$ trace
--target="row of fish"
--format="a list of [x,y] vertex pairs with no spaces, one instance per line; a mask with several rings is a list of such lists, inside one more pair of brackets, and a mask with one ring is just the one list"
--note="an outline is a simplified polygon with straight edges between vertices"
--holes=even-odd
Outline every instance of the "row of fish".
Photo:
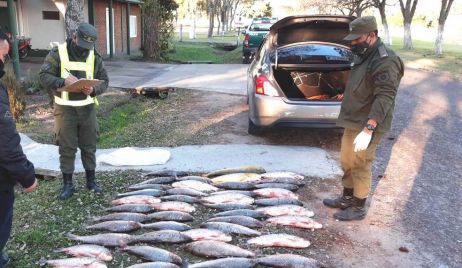
[[[223,174],[219,171],[208,175],[212,178],[174,173],[151,173],[146,176],[158,176],[129,187],[130,192],[118,194],[116,199],[111,201],[112,207],[106,209],[110,214],[92,218],[93,224],[86,227],[90,230],[110,231],[110,233],[82,236],[68,234],[68,238],[85,244],[57,250],[77,257],[58,260],[48,260],[48,264],[54,267],[105,267],[104,261],[112,261],[112,255],[106,247],[118,247],[123,251],[136,255],[150,262],[133,265],[129,267],[185,267],[180,256],[163,249],[145,245],[132,245],[139,243],[188,243],[180,248],[198,256],[219,259],[194,264],[187,267],[252,267],[258,264],[271,267],[316,267],[317,262],[311,258],[288,254],[278,254],[258,258],[253,252],[228,243],[232,241],[232,235],[251,236],[255,237],[247,240],[248,246],[269,247],[305,248],[311,243],[303,238],[287,234],[263,234],[257,230],[267,224],[313,229],[323,227],[312,219],[314,213],[306,208],[293,192],[303,185],[303,176],[288,172],[277,172],[260,174],[250,173]],[[200,224],[200,228],[192,228],[187,222],[195,221],[193,214],[196,210],[194,204],[200,204],[210,208],[222,210]],[[138,235],[125,234],[140,229],[156,230]],[[73,266],[68,263],[79,263]],[[254,205],[260,206],[254,210]]]

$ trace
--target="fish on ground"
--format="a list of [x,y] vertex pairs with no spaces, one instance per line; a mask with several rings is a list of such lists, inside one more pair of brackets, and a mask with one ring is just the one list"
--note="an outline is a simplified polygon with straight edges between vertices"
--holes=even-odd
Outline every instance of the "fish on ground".
[[113,212],[122,212],[141,213],[146,213],[151,212],[155,210],[151,205],[145,204],[121,204],[123,205],[119,205],[104,209],[106,210],[104,211]]
[[216,184],[230,182],[252,182],[257,181],[261,179],[261,175],[254,173],[233,173],[231,174],[223,175],[216,177],[212,179],[213,184]]
[[152,220],[161,221],[177,221],[181,222],[192,221],[194,220],[193,216],[188,213],[179,211],[160,211],[162,212],[157,212],[149,214],[148,213],[148,217]]
[[205,222],[200,225],[202,228],[213,229],[221,231],[227,234],[234,234],[250,236],[260,236],[261,234],[260,232],[238,224],[223,222]]
[[255,255],[253,252],[243,249],[237,246],[232,245],[224,242],[218,241],[212,241],[204,240],[202,241],[197,241],[187,244],[184,248],[191,253],[199,256],[216,258],[227,257],[254,257]]
[[128,189],[133,190],[154,189],[161,190],[167,190],[173,188],[169,185],[163,184],[134,184],[136,185],[129,186]]
[[262,218],[266,217],[265,216],[262,212],[251,209],[237,209],[235,210],[230,210],[221,212],[214,214],[214,217],[233,216],[246,216],[258,219]]
[[183,176],[187,176],[188,174],[187,172],[170,170],[161,170],[157,171],[152,171],[145,174],[144,175],[144,176],[153,177],[168,177]]
[[81,242],[89,244],[94,244],[104,246],[115,247],[122,246],[128,244],[132,242],[134,237],[130,235],[126,234],[112,233],[107,233],[94,235],[84,236],[79,236],[69,233],[65,236],[72,240]]
[[227,210],[246,209],[253,209],[253,207],[252,206],[247,204],[233,203],[215,204],[203,203],[204,206],[208,206],[207,207],[225,211]]
[[185,176],[183,177],[177,177],[176,179],[177,181],[190,180],[194,180],[199,181],[205,183],[211,184],[212,182],[212,180],[210,178],[198,176]]
[[223,190],[221,191],[213,192],[208,195],[211,196],[209,195],[226,194],[240,194],[245,195],[251,197],[257,196],[252,191],[242,190]]
[[193,241],[206,240],[212,240],[217,241],[228,242],[232,241],[232,237],[218,230],[216,230],[199,228],[197,229],[192,229],[187,231],[183,231],[182,233],[190,237]]
[[185,231],[192,229],[189,225],[182,223],[174,221],[159,221],[157,222],[145,224],[142,225],[142,228],[148,229],[161,230],[166,230]]
[[310,246],[310,242],[302,238],[296,236],[285,234],[270,234],[268,235],[264,235],[250,239],[246,242],[249,244],[254,245],[261,247],[276,247],[297,248],[306,248]]
[[214,186],[207,183],[202,182],[195,180],[181,180],[183,181],[179,181],[172,183],[172,186],[175,188],[187,188],[192,189],[203,192],[214,192],[219,190],[218,188]]
[[291,191],[295,191],[299,189],[299,187],[298,186],[294,184],[280,183],[257,183],[259,184],[255,184],[255,188],[259,189],[264,188],[278,188],[285,189]]
[[113,257],[110,251],[110,250],[102,246],[89,244],[80,244],[82,245],[78,245],[57,249],[53,251],[57,253],[58,253],[62,252],[76,257],[90,257],[95,258],[102,261],[110,261],[114,258]]
[[146,260],[153,261],[166,262],[173,263],[179,265],[181,265],[183,261],[182,260],[179,256],[173,253],[163,249],[155,247],[149,246],[127,246],[120,249],[122,250],[138,256]]
[[168,201],[159,203],[151,205],[158,211],[178,211],[190,213],[196,211],[195,207],[185,202],[173,201]]
[[114,232],[118,233],[135,231],[141,228],[142,224],[138,222],[132,221],[119,220],[115,220],[113,221],[107,221],[92,225],[86,227],[86,229],[95,230],[100,230]]
[[255,174],[265,173],[266,171],[263,167],[259,166],[240,166],[242,167],[227,168],[215,170],[211,172],[206,174],[205,176],[211,178],[223,175],[231,174],[236,173],[257,173]]
[[202,203],[218,204],[233,203],[245,204],[250,205],[254,203],[254,199],[253,198],[246,195],[241,194],[237,193],[224,193],[226,194],[222,194],[210,195],[206,197],[201,198]]
[[247,227],[252,228],[262,228],[264,224],[260,221],[251,217],[245,216],[224,216],[222,217],[214,217],[207,220],[207,222],[225,222],[237,224]]
[[263,179],[276,178],[291,178],[301,180],[305,179],[304,178],[304,176],[293,172],[269,172],[261,174],[261,178]]
[[293,205],[302,206],[303,204],[302,202],[297,199],[291,198],[263,198],[261,199],[256,199],[255,201],[255,205],[262,206],[269,206],[288,205]]
[[46,263],[52,267],[63,268],[81,267],[94,268],[105,268],[107,267],[105,263],[95,258],[87,257],[77,257],[73,258],[59,259],[51,260],[47,260]]
[[299,216],[290,215],[286,216],[280,216],[269,218],[268,217],[267,222],[273,224],[277,225],[288,226],[307,229],[318,229],[322,228],[322,224],[319,223],[308,217],[303,216]]
[[275,217],[276,216],[281,216],[292,215],[310,217],[314,216],[314,215],[313,211],[307,209],[301,206],[294,205],[288,204],[290,205],[284,205],[270,206],[258,208],[256,210],[266,215],[267,216]]
[[275,177],[273,178],[262,178],[261,180],[254,182],[257,183],[261,184],[266,183],[278,183],[293,184],[298,186],[302,186],[306,184],[305,183],[303,180],[290,177]]
[[113,200],[111,202],[112,205],[133,204],[154,204],[159,203],[162,201],[160,199],[152,196],[142,195],[134,195],[132,196],[128,196]]
[[184,188],[173,188],[166,191],[168,195],[185,195],[192,196],[196,197],[207,196],[207,194],[203,192],[192,189]]
[[258,196],[268,198],[291,198],[298,199],[298,196],[289,190],[278,188],[261,188],[263,189],[259,189],[252,191]]
[[124,197],[138,195],[150,196],[157,197],[163,196],[165,192],[163,190],[153,189],[141,189],[143,190],[139,190],[123,193],[121,193],[117,194],[117,197]]
[[289,268],[317,268],[321,267],[319,262],[311,258],[293,254],[278,254],[274,255],[270,255],[256,259],[258,264],[270,267]]
[[188,236],[178,231],[172,230],[159,230],[161,231],[157,231],[145,233],[140,235],[134,236],[134,241],[139,242],[163,243],[177,243],[190,242],[191,238]]
[[176,181],[175,177],[171,176],[173,177],[165,176],[167,177],[157,177],[150,179],[149,179],[134,185],[151,184],[169,184],[175,181]]
[[166,195],[168,196],[163,196],[159,198],[163,201],[176,201],[189,203],[191,204],[200,202],[199,201],[199,199],[195,197],[187,195]]
[[142,223],[150,219],[148,216],[142,213],[122,212],[118,213],[113,213],[98,217],[94,217],[91,219],[95,222],[110,221],[118,220],[133,221]]
[[249,268],[254,267],[256,261],[252,259],[246,258],[228,257],[230,258],[222,258],[214,260],[207,261],[193,264],[188,266],[188,268]]
[[144,262],[146,263],[141,263],[132,265],[125,268],[179,268],[181,267],[173,263],[163,262]]
[[218,183],[214,183],[215,186],[219,188],[230,190],[251,190],[255,189],[255,184],[248,182],[220,182]]

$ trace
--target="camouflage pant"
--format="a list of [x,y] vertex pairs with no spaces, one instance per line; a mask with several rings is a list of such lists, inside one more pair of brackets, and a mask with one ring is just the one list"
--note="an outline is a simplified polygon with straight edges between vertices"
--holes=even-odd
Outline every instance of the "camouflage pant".
[[96,166],[96,160],[95,155],[98,136],[98,126],[96,118],[96,110],[94,104],[79,107],[65,106],[55,104],[54,107],[55,129],[55,139],[56,143],[59,147],[60,161],[60,168],[63,173],[73,173],[74,171],[75,156],[78,148],[81,150],[81,159],[85,170],[95,170]]
[[372,162],[375,157],[375,151],[381,139],[385,133],[374,133],[371,143],[367,149],[359,152],[354,153],[354,146],[353,142],[356,137],[361,131],[352,129],[345,129],[342,137],[341,146],[341,165],[344,172],[342,179],[342,183],[345,188],[350,188],[354,189],[354,196],[358,198],[367,198],[368,195],[371,188],[371,176]]

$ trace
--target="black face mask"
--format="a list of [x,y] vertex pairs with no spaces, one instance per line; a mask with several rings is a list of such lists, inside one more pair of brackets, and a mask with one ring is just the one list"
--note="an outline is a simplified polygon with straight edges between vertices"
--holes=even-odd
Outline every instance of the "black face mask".
[[1,78],[3,77],[5,73],[4,68],[4,64],[3,60],[0,60],[0,78]]
[[81,47],[77,45],[73,42],[72,43],[72,48],[77,56],[81,56],[88,52],[90,50]]
[[354,45],[351,45],[351,51],[355,54],[359,56],[363,56],[365,52],[366,52],[369,47],[369,45],[366,38],[366,40],[365,41]]

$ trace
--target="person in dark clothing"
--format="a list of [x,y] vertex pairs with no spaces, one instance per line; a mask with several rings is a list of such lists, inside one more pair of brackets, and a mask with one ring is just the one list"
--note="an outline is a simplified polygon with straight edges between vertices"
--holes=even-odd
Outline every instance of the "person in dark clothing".
[[[97,95],[102,94],[107,88],[109,79],[103,64],[102,57],[94,50],[94,45],[97,38],[97,31],[93,26],[87,23],[81,23],[72,37],[62,44],[52,49],[46,57],[39,74],[42,86],[52,90],[54,94],[55,140],[59,147],[60,161],[60,168],[63,175],[63,190],[59,197],[65,200],[74,194],[73,178],[75,157],[78,148],[80,149],[82,162],[86,172],[86,188],[100,194],[103,190],[96,182],[95,174],[96,162],[95,154],[98,135],[98,126],[96,116]],[[103,84],[93,87],[82,87],[79,92],[58,91],[59,88],[73,84],[80,78],[104,80]]]
[[[20,142],[20,137],[17,131],[10,109],[8,93],[7,89],[0,80],[0,171],[0,263],[0,268],[3,268],[8,261],[8,258],[4,252],[5,246],[9,238],[12,226],[14,195],[14,187],[17,183],[21,184],[25,192],[32,192],[37,186],[37,182],[33,165],[24,154]],[[4,62],[9,50],[9,46],[6,35],[0,31],[0,79],[4,76]]]

